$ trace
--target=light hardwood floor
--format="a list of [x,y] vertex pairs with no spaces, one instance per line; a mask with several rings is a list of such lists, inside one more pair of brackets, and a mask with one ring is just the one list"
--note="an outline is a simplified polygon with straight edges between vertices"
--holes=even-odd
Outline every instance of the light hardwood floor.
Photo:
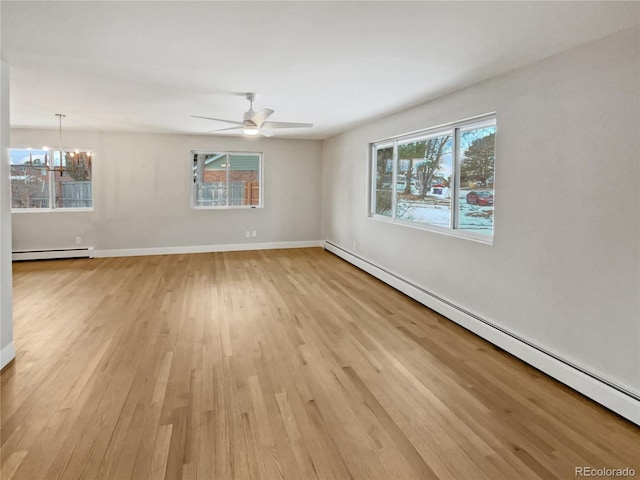
[[633,467],[640,476],[638,428],[321,249],[286,250],[14,263],[14,310],[17,359],[2,372],[1,438],[1,479],[272,479],[572,479],[576,467]]

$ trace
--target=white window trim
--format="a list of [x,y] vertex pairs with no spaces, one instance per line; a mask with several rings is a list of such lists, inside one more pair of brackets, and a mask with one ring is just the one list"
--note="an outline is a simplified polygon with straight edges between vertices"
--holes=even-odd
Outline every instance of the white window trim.
[[[496,112],[492,112],[449,123],[380,140],[370,143],[368,167],[367,172],[370,178],[367,211],[368,217],[372,220],[450,236],[492,245],[495,233],[495,214],[491,235],[476,233],[459,228],[459,204],[460,166],[459,137],[460,133],[485,127],[497,126],[497,119]],[[397,149],[399,145],[425,139],[436,137],[450,132],[453,137],[453,145],[452,160],[454,191],[451,198],[451,208],[450,227],[445,227],[428,223],[405,220],[396,218],[397,188]],[[376,181],[374,172],[377,172],[376,157],[376,151],[393,145],[392,174],[392,215],[388,216],[375,213],[376,197]]]
[[[190,149],[188,166],[189,170],[189,180],[191,184],[190,189],[190,208],[196,210],[223,210],[260,209],[264,208],[264,180],[263,176],[264,164],[264,153],[252,151],[239,151],[208,149]],[[259,182],[259,205],[229,205],[229,194],[226,199],[227,205],[219,206],[200,206],[195,204],[195,187],[193,167],[193,153],[197,154],[218,153],[229,155],[255,155],[259,156],[259,166],[258,170]],[[227,161],[227,174],[226,178],[227,186],[227,193],[229,190],[229,173],[230,163]]]

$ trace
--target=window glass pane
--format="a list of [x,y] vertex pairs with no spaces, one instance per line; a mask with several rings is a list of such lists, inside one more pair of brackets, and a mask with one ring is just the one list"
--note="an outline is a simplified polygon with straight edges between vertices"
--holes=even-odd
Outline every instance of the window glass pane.
[[50,152],[43,150],[12,149],[9,151],[10,157],[12,208],[18,209],[23,208],[49,208],[49,183],[47,169],[43,167],[50,162]]
[[398,152],[396,186],[397,191],[396,218],[410,221],[426,223],[446,227],[451,226],[451,205],[450,190],[452,175],[452,136],[449,132],[438,136],[427,138],[398,145]]
[[224,153],[194,153],[194,206],[227,206],[227,168],[228,156]]
[[460,180],[459,203],[459,229],[489,235],[493,234],[495,139],[496,127],[494,125],[480,128],[474,128],[461,131],[459,148],[460,154]]
[[229,157],[229,205],[259,205],[260,195],[259,175],[260,161],[260,156],[253,154],[231,154]]
[[375,163],[376,171],[376,180],[374,206],[374,214],[392,217],[392,192],[393,170],[393,146],[388,146],[383,148],[377,148],[375,153],[376,157]]
[[[62,171],[56,169],[52,172],[55,195],[55,204],[56,208],[92,208],[92,153],[87,151],[77,151],[63,151]],[[59,152],[55,152],[54,157],[54,163],[57,168],[60,169],[60,157]]]

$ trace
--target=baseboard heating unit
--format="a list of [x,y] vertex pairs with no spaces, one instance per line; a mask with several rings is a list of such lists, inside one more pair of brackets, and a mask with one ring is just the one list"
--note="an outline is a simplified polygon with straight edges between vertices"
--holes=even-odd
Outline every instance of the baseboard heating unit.
[[12,251],[12,260],[15,261],[36,260],[55,259],[84,258],[94,258],[93,247],[83,247],[81,248],[69,248],[33,250]]

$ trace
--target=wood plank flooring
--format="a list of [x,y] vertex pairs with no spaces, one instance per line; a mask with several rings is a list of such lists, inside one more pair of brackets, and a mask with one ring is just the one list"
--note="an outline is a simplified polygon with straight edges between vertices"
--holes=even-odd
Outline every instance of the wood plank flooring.
[[573,479],[576,467],[634,468],[640,476],[639,429],[320,248],[264,251],[14,263],[14,301],[16,360],[1,374],[1,479],[341,479]]

